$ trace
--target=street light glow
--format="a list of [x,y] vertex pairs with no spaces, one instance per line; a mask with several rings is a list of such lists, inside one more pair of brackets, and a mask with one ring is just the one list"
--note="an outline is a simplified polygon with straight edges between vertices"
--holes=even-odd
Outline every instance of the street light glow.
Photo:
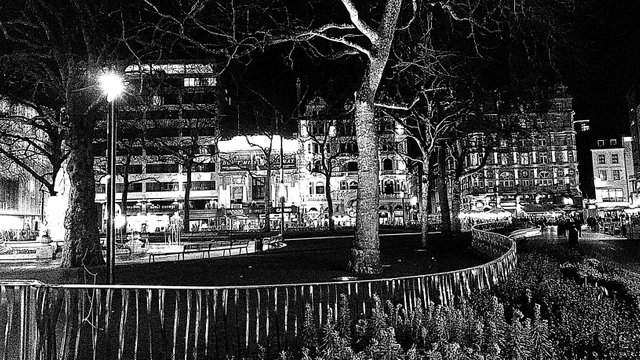
[[107,101],[111,102],[117,98],[122,93],[124,89],[124,85],[121,77],[113,72],[109,72],[100,76],[99,83],[100,81],[100,86],[103,92],[107,97]]

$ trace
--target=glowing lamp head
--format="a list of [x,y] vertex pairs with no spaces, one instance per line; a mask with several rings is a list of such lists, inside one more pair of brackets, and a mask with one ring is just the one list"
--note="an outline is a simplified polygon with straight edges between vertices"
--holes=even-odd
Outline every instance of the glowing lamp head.
[[107,101],[111,102],[121,95],[124,89],[124,85],[121,77],[113,72],[109,72],[100,76],[100,86],[103,92],[107,97]]

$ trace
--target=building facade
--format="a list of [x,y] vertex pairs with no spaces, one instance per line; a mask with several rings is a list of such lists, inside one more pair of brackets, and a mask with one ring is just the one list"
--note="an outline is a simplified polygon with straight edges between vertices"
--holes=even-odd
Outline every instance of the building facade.
[[593,169],[593,174],[596,198],[595,202],[597,209],[627,208],[627,207],[638,204],[638,198],[634,194],[633,190],[636,186],[635,181],[635,173],[633,163],[632,142],[630,137],[624,137],[621,139],[616,138],[610,139],[598,139],[595,148],[591,149]]
[[[42,190],[39,183],[27,171],[12,163],[5,158],[3,162],[3,173],[0,177],[0,229],[2,236],[1,240],[18,240],[22,230],[39,230],[42,226],[45,202],[48,197],[48,193]],[[28,125],[28,121],[24,122],[15,119],[33,118],[38,115],[34,109],[20,104],[16,104],[6,99],[0,98],[0,119],[7,134],[19,134],[27,139],[39,136],[36,129]],[[16,141],[16,138],[9,135],[3,135],[8,144],[2,145],[14,148],[26,148],[30,145],[25,141]],[[33,162],[34,172],[43,173],[45,169],[37,160]],[[22,240],[29,240],[23,236]],[[32,158],[37,157],[32,154]]]
[[[299,145],[300,197],[302,220],[308,226],[325,226],[329,223],[327,193],[331,194],[333,206],[334,220],[337,225],[351,226],[355,225],[358,182],[358,173],[356,132],[354,120],[345,109],[329,109],[323,98],[317,97],[309,102],[299,121]],[[409,220],[409,179],[406,163],[401,155],[407,151],[407,138],[404,129],[390,119],[382,118],[380,122],[379,134],[380,138],[380,172],[379,185],[380,197],[379,222],[384,225],[403,224]],[[327,180],[327,171],[331,174]]]
[[[190,214],[189,229],[198,229],[202,226],[208,227],[211,219],[217,219],[218,178],[215,154],[221,96],[215,75],[215,65],[208,63],[187,63],[174,62],[128,66],[125,71],[125,79],[129,95],[125,98],[116,100],[116,115],[118,126],[116,200],[120,207],[116,212],[123,216],[125,212],[122,207],[126,206],[127,222],[130,231],[157,232],[165,231],[171,217],[180,217],[185,206],[184,202],[187,166],[191,166],[192,181],[189,200]],[[96,202],[103,205],[106,201],[105,171],[106,167],[104,133],[104,126],[96,137],[103,140],[94,145],[96,173]],[[125,185],[127,189],[126,205],[123,200]]]
[[284,217],[285,226],[296,226],[300,221],[298,208],[300,204],[299,181],[297,161],[298,143],[297,139],[285,139],[279,135],[261,135],[257,136],[237,136],[229,140],[219,141],[217,158],[220,165],[218,173],[219,182],[218,191],[218,206],[226,217],[227,224],[222,225],[235,230],[259,230],[263,227],[268,218],[272,229],[277,229]]
[[485,210],[499,207],[515,213],[537,213],[551,210],[557,207],[570,206],[582,208],[582,195],[579,189],[579,181],[576,142],[572,104],[572,98],[568,95],[564,86],[558,86],[545,104],[533,104],[500,111],[500,103],[485,108],[487,118],[494,122],[516,122],[527,136],[517,135],[506,136],[496,140],[495,135],[484,133],[470,134],[465,144],[471,149],[465,160],[465,168],[477,167],[483,159],[485,149],[491,149],[484,167],[479,171],[466,175],[461,179],[463,208],[467,210]]

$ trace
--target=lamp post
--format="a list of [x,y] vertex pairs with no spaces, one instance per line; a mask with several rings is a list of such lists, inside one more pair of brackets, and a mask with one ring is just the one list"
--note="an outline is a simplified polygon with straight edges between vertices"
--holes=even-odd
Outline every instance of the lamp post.
[[402,206],[402,211],[403,227],[407,226],[406,225],[405,210],[405,205],[404,201],[405,195],[404,191],[402,191],[401,190],[400,195]]
[[107,262],[108,284],[114,284],[115,248],[115,215],[116,185],[116,156],[117,128],[115,114],[115,99],[122,93],[123,85],[121,77],[112,72],[103,74],[100,78],[100,86],[107,100],[110,104],[107,120],[107,163],[108,181],[106,189],[107,218],[106,241],[106,252]]

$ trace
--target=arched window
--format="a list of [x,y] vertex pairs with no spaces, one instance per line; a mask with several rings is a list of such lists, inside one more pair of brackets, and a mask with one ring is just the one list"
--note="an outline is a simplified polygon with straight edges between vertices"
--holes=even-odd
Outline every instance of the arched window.
[[340,182],[340,190],[347,190],[348,188],[347,181],[344,180]]
[[499,183],[501,187],[505,188],[513,187],[514,185],[514,177],[513,173],[509,172],[501,172],[499,175],[500,178]]
[[316,183],[315,192],[317,194],[324,194],[325,192],[325,187],[323,183],[324,182],[318,182]]
[[393,162],[392,160],[387,158],[383,160],[383,170],[393,170]]
[[546,171],[541,171],[538,173],[539,179],[539,185],[545,186],[549,186],[552,185],[553,182],[552,177],[550,173]]
[[354,171],[358,171],[358,163],[356,162],[348,162],[347,165],[347,171],[351,172]]
[[349,189],[358,189],[358,182],[356,181],[351,181],[349,184]]

